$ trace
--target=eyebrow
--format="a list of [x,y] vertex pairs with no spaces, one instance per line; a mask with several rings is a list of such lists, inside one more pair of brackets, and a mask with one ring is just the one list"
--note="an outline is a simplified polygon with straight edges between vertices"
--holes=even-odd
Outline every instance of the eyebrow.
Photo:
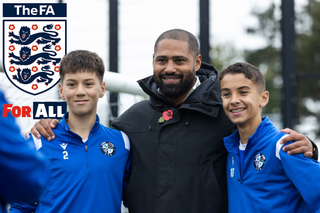
[[237,88],[237,90],[246,89],[252,89],[248,86],[244,86]]
[[[248,89],[252,89],[248,86],[244,86],[237,88],[237,90]],[[223,88],[222,87],[221,92],[224,91],[228,91],[231,89],[227,88]]]
[[[175,59],[179,59],[184,58],[182,59],[188,60],[188,58],[184,56],[174,56],[171,58]],[[156,59],[161,58],[166,58],[166,59],[169,57],[165,56],[159,55],[161,56],[157,56]]]
[[224,91],[229,91],[231,89],[227,88],[223,88],[222,87],[221,92]]
[[77,80],[71,79],[66,79],[66,81],[75,81]]
[[[95,80],[92,78],[87,78],[89,79],[84,79],[84,81],[86,81]],[[72,79],[66,79],[66,81],[76,81],[78,80]]]

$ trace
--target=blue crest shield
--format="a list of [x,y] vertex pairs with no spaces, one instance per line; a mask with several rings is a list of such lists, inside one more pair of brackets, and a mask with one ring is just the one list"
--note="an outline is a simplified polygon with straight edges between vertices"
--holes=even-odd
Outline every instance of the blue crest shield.
[[60,81],[59,72],[59,65],[62,58],[66,53],[66,20],[3,20],[3,63],[5,72],[7,77],[11,82],[14,85],[21,90],[32,95],[38,95],[54,87]]

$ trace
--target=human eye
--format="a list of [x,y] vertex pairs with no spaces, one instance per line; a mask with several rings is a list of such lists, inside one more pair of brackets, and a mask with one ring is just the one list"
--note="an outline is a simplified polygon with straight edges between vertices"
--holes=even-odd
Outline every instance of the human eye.
[[157,63],[163,64],[167,61],[166,60],[165,58],[157,58],[156,62],[157,60]]
[[84,83],[85,86],[88,87],[93,87],[91,86],[95,85],[95,81],[90,79],[91,80],[86,80]]
[[182,64],[185,60],[184,58],[178,58],[174,60],[176,61],[175,62],[178,64]]
[[222,92],[222,98],[226,98],[230,97],[230,93],[228,92]]
[[240,91],[240,95],[247,95],[249,93],[246,91]]
[[74,87],[76,85],[73,83],[67,83],[67,86],[70,87]]

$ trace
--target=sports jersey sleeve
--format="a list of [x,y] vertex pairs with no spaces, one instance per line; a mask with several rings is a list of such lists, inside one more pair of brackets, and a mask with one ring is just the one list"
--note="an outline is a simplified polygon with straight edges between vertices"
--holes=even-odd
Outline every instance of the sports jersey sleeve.
[[[37,199],[46,183],[47,179],[47,170],[45,163],[41,154],[36,152],[35,146],[32,141],[27,141],[21,136],[19,128],[11,114],[9,112],[6,117],[0,115],[0,130],[1,134],[0,145],[0,201],[3,201],[7,203],[21,201],[31,201]],[[6,101],[2,92],[0,92],[0,111],[3,112],[3,105],[8,104]]]
[[[37,205],[37,198],[30,202],[18,202],[10,203],[10,208],[9,212],[12,213],[32,213],[36,211]],[[38,150],[41,146],[41,139],[38,139],[33,136],[26,142],[30,142],[35,145],[36,150]],[[39,145],[40,143],[40,147]]]
[[313,154],[312,159],[317,160],[318,158],[318,148],[316,144],[309,138],[307,137],[312,144],[313,148]]
[[9,212],[12,213],[32,213],[36,211],[37,205],[36,203],[26,203],[19,202],[15,203],[12,203],[10,206]]
[[122,196],[123,204],[126,208],[127,207],[127,203],[125,199],[125,193],[130,179],[131,171],[131,155],[130,142],[128,137],[125,133],[121,131],[122,136],[124,140],[125,146],[125,147],[129,152],[129,154],[125,168],[125,170],[123,180],[123,189]]
[[311,211],[315,213],[320,213],[320,170],[320,163],[317,161],[306,157],[301,154],[292,155],[288,155],[287,153],[282,151],[281,147],[279,146],[281,148],[277,148],[278,155],[277,156],[280,160],[283,166],[285,172],[287,176],[293,183],[298,190],[301,195],[306,202]]

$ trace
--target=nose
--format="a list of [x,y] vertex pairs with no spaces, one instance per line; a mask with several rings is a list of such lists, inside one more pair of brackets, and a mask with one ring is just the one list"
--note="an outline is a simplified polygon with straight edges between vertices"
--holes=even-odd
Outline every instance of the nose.
[[231,98],[230,102],[232,106],[233,105],[236,105],[240,103],[239,97],[236,95],[232,95]]
[[174,72],[175,72],[176,68],[175,70],[175,65],[172,60],[169,60],[165,69],[165,71],[169,73]]
[[83,84],[79,84],[76,91],[76,95],[78,96],[85,95],[85,89]]

